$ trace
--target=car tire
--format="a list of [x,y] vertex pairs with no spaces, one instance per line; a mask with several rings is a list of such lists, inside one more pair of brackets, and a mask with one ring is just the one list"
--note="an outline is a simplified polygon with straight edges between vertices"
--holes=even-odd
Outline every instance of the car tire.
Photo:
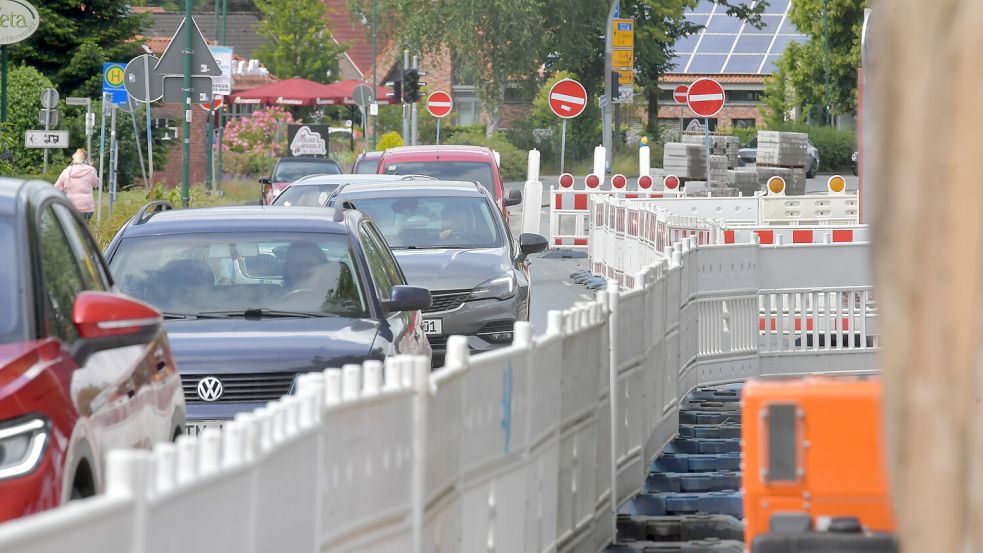
[[818,164],[814,161],[810,163],[810,167],[805,176],[810,179],[815,178],[818,172]]
[[94,476],[87,462],[83,460],[76,469],[75,475],[72,480],[72,484],[70,496],[71,501],[82,499],[92,496],[96,494]]

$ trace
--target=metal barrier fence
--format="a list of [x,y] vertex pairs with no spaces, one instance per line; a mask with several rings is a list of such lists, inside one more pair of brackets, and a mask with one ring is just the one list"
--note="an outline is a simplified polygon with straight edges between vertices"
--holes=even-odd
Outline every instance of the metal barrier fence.
[[[425,358],[398,358],[305,375],[298,383],[297,392],[215,430],[146,451],[116,451],[109,454],[106,494],[0,526],[0,550],[7,552],[93,551],[98,553],[325,551],[358,552],[597,552],[613,539],[616,508],[643,488],[647,466],[678,431],[678,402],[695,387],[739,381],[753,376],[828,372],[862,374],[875,371],[876,311],[872,306],[866,244],[770,246],[754,244],[698,246],[696,236],[674,243],[650,265],[631,275],[627,291],[614,285],[566,311],[551,311],[546,332],[534,337],[530,325],[519,322],[511,347],[471,357],[463,338],[451,337],[446,367],[431,374]],[[667,239],[657,230],[640,243],[652,249]],[[637,228],[651,230],[642,217]]]
[[589,249],[591,204],[602,201],[619,201],[635,200],[637,204],[650,206],[681,217],[696,217],[716,221],[720,226],[758,228],[763,230],[796,229],[848,230],[859,225],[858,196],[844,193],[800,196],[786,196],[782,195],[743,197],[684,197],[675,192],[638,190],[634,191],[616,190],[575,190],[563,188],[550,188],[550,239],[552,245],[568,249]]

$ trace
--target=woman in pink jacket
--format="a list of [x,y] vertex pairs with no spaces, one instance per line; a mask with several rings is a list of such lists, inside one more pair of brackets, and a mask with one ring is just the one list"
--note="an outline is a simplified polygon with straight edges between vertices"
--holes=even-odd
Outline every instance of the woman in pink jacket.
[[80,147],[72,156],[73,162],[62,171],[54,186],[66,195],[87,222],[91,219],[94,209],[93,189],[99,187],[99,180],[94,168],[86,162],[86,151]]

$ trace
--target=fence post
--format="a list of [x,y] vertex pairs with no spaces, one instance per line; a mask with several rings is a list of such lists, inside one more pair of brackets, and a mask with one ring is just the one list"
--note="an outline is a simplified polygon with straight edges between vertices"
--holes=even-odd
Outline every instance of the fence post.
[[430,393],[430,363],[426,357],[403,357],[404,369],[410,368],[413,372],[413,378],[410,385],[415,391],[414,397],[413,432],[413,467],[411,492],[412,540],[412,553],[424,553],[424,533],[426,501],[425,484],[428,414],[428,405]]
[[137,450],[113,450],[108,453],[106,461],[106,495],[130,498],[133,502],[134,515],[133,542],[130,549],[134,553],[141,553],[146,550],[145,544],[146,534],[146,508],[148,485],[148,480],[153,462],[153,454],[147,451]]
[[612,526],[615,530],[614,541],[617,542],[617,530],[618,492],[617,478],[618,472],[618,451],[617,444],[619,413],[618,372],[618,361],[617,342],[619,287],[617,283],[609,281],[607,291],[607,301],[608,315],[607,319],[609,339],[609,395],[610,417],[611,481],[611,510],[609,514],[612,518]]

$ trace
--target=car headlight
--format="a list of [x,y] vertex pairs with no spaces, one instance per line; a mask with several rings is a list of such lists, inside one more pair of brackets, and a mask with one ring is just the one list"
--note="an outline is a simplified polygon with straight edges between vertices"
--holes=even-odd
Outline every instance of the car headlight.
[[514,296],[516,292],[516,282],[512,275],[504,275],[487,281],[472,290],[469,300],[490,299],[496,299],[503,300],[508,299]]
[[0,426],[0,479],[5,479],[21,476],[32,472],[39,465],[50,437],[50,427],[46,419],[38,416],[29,416],[7,421]]

